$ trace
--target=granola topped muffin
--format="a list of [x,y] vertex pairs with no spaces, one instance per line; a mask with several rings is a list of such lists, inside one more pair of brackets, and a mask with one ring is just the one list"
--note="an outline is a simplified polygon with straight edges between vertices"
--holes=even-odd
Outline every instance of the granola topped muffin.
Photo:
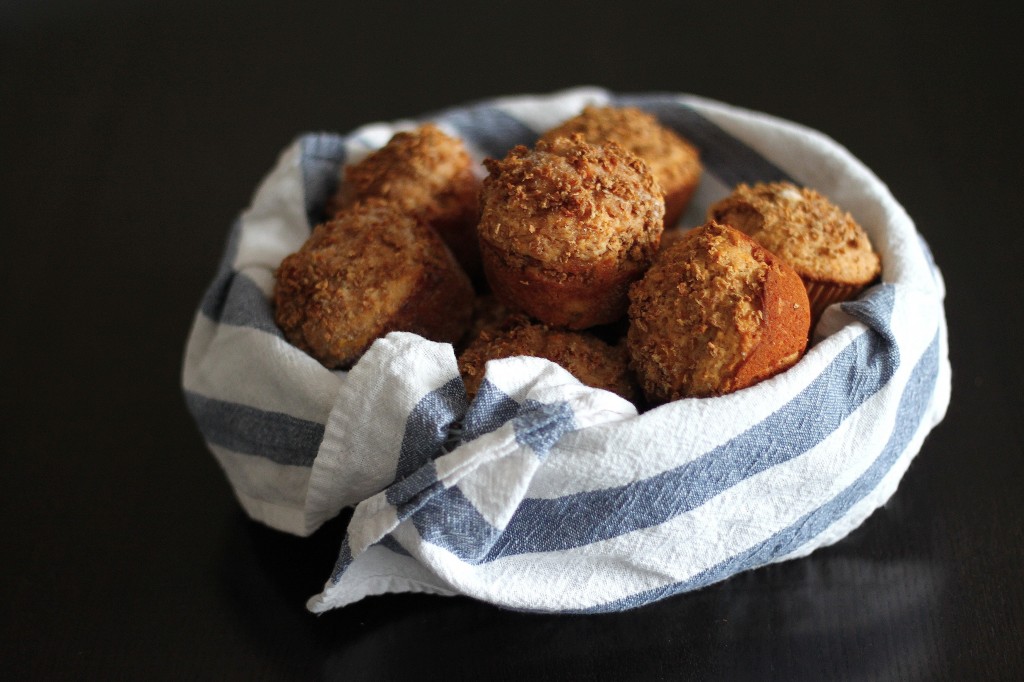
[[548,324],[577,329],[613,322],[625,313],[627,286],[642,275],[657,250],[663,226],[664,203],[660,188],[643,161],[614,143],[592,146],[578,136],[538,142],[535,149],[517,145],[503,160],[485,160],[488,171],[481,192],[481,217],[478,230],[485,273],[495,295],[504,303]]
[[628,369],[628,358],[624,344],[611,345],[587,333],[552,329],[544,325],[533,323],[523,316],[507,318],[504,324],[484,329],[459,357],[458,364],[469,398],[475,397],[483,377],[487,361],[516,356],[530,356],[548,359],[564,368],[585,385],[611,391],[628,400],[636,400],[636,388]]
[[817,317],[828,305],[854,297],[880,274],[880,260],[863,229],[848,212],[842,210],[817,191],[785,182],[750,184],[739,184],[728,197],[713,204],[708,211],[708,218],[729,225],[743,232],[785,261],[801,276],[808,290],[813,315]]
[[649,402],[658,403],[684,398],[722,395],[754,384],[794,365],[806,348],[810,323],[809,301],[799,277],[789,266],[742,233],[730,227],[712,222],[692,231],[661,253],[645,276],[630,289],[628,346],[632,367]]
[[659,122],[653,115],[634,107],[608,107],[586,106],[581,113],[545,133],[541,138],[548,141],[580,133],[588,143],[597,144],[613,141],[643,159],[660,185],[664,194],[665,204],[664,220],[666,229],[674,225],[681,216],[700,181],[702,169],[698,150],[689,142]]
[[318,226],[300,250],[286,257],[277,269],[274,294],[275,320],[289,341],[330,368],[346,368],[355,362],[375,339],[393,331],[411,331],[432,340],[456,343],[468,327],[472,306],[473,291],[470,282],[436,232],[420,220],[399,210],[392,202],[372,198],[344,209],[332,220]]

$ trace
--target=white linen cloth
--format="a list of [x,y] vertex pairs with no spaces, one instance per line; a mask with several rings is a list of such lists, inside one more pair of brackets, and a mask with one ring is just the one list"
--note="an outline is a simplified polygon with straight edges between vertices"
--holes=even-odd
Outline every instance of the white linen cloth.
[[182,379],[186,403],[246,512],[259,522],[305,536],[347,506],[356,506],[332,574],[308,606],[316,613],[384,592],[416,591],[465,595],[512,609],[569,612],[619,611],[712,583],[763,564],[802,556],[844,537],[890,497],[928,432],[945,415],[950,389],[943,281],[912,221],[879,179],[835,141],[803,126],[693,96],[670,94],[618,95],[594,87],[547,95],[509,97],[423,116],[465,141],[475,158],[500,157],[515,144],[532,144],[540,133],[590,104],[640,105],[698,146],[706,169],[682,226],[703,224],[706,207],[737,183],[786,179],[817,189],[856,217],[882,257],[883,279],[854,302],[830,307],[816,329],[813,346],[795,367],[755,386],[720,398],[678,400],[639,415],[630,403],[610,393],[586,387],[555,364],[534,357],[491,361],[478,397],[468,404],[451,346],[398,332],[377,341],[350,371],[330,371],[286,341],[274,323],[270,297],[276,265],[305,241],[336,184],[339,170],[419,121],[368,125],[348,135],[306,134],[286,149],[232,229],[220,269],[202,301],[188,340]]

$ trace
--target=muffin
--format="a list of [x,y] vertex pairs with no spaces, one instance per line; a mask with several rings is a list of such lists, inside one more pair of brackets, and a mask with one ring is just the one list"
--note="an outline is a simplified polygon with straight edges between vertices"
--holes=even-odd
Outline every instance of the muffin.
[[413,130],[396,133],[385,146],[355,164],[345,167],[337,196],[331,201],[334,211],[341,210],[359,201],[372,197],[384,198],[394,202],[404,211],[424,220],[440,234],[466,272],[476,279],[481,273],[475,228],[478,216],[479,181],[473,172],[473,162],[461,140],[448,135],[435,125],[427,123]]
[[483,377],[487,361],[516,356],[530,356],[548,359],[565,369],[585,385],[610,391],[632,402],[636,397],[636,389],[628,368],[628,359],[624,344],[612,346],[586,333],[552,329],[547,326],[533,323],[523,316],[508,318],[503,325],[485,329],[466,349],[459,357],[458,364],[470,400],[476,395]]
[[484,271],[494,294],[505,304],[550,325],[578,329],[612,322],[625,314],[628,286],[643,274],[657,250],[663,226],[664,204],[660,188],[643,161],[614,143],[601,146],[590,145],[578,136],[538,142],[534,150],[518,145],[502,160],[485,159],[489,175],[484,179],[481,194],[481,217],[478,229]]
[[795,365],[807,346],[811,315],[804,286],[793,269],[738,230],[711,221],[661,252],[645,277],[630,288],[628,347],[631,366],[647,399],[655,404],[681,398],[716,396],[743,389]]
[[517,315],[503,304],[492,294],[483,294],[475,297],[473,304],[470,325],[464,337],[464,343],[467,344],[475,339],[485,330],[493,330],[499,328],[511,317]]
[[815,190],[799,187],[787,181],[737,186],[730,196],[712,205],[708,212],[708,219],[728,224],[742,231],[789,264],[802,277],[807,289],[815,320],[828,305],[855,297],[880,274],[880,261],[863,229],[852,217]]
[[587,143],[598,144],[613,141],[643,159],[662,188],[665,201],[665,229],[675,225],[681,216],[700,181],[702,169],[697,149],[673,131],[661,125],[654,116],[635,107],[600,107],[588,106],[578,115],[545,133],[542,138],[549,141],[559,137],[569,137],[574,134],[582,134]]
[[432,340],[456,343],[468,327],[474,293],[468,279],[436,232],[423,222],[397,208],[393,203],[374,198],[343,210],[334,219],[318,226],[301,249],[285,258],[277,270],[274,297],[276,322],[290,342],[309,353],[328,368],[345,368],[354,363],[375,339],[393,331],[412,331]]

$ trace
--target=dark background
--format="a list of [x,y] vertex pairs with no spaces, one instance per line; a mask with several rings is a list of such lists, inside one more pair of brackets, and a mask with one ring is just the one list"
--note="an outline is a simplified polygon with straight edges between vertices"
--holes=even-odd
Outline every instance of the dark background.
[[[1020,271],[1024,250],[1021,204],[1020,17],[1009,5],[880,2],[836,3],[463,3],[406,7],[398,3],[134,2],[0,2],[0,225],[1,230],[0,441],[0,679],[397,679],[594,679],[1019,679],[1024,673],[1024,499]],[[336,520],[308,540],[285,536],[246,520],[184,408],[178,382],[185,338],[200,295],[212,277],[229,225],[281,151],[298,133],[317,129],[344,132],[370,121],[397,119],[495,95],[551,91],[585,83],[623,92],[690,92],[795,120],[832,135],[872,168],[913,216],[945,274],[953,377],[953,403],[888,504],[839,545],[631,612],[591,617],[538,616],[504,611],[465,599],[404,595],[373,598],[318,618],[303,609],[330,571],[345,523]]]

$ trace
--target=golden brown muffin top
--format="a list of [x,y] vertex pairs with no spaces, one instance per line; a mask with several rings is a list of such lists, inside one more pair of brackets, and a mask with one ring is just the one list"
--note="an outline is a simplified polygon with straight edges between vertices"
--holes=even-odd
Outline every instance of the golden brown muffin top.
[[712,205],[708,212],[708,219],[728,224],[743,232],[787,262],[803,277],[808,280],[850,285],[864,285],[874,279],[880,272],[880,261],[863,229],[852,217],[815,190],[800,187],[788,182],[739,184],[730,196]]
[[472,172],[472,159],[459,139],[449,136],[434,124],[427,123],[413,130],[396,133],[386,145],[355,164],[346,167],[338,201],[339,209],[369,197],[382,197],[396,202],[403,210],[421,216],[428,222],[446,219],[465,211],[475,212],[479,182]]
[[459,357],[458,364],[470,398],[476,395],[484,374],[486,361],[517,356],[529,356],[545,358],[561,366],[586,385],[611,391],[628,400],[635,400],[636,390],[628,370],[628,358],[624,344],[612,346],[589,334],[551,329],[544,325],[532,323],[522,315],[508,319],[503,326],[484,329]]
[[[628,342],[633,365],[646,395],[654,402],[690,397],[700,397],[724,394],[739,387],[734,380],[744,364],[762,342],[766,319],[772,311],[766,311],[766,285],[780,265],[767,251],[735,229],[712,222],[690,232],[661,252],[642,280],[631,286]],[[804,323],[796,356],[782,358],[781,365],[793,364],[803,349],[807,334],[807,299],[797,275],[786,269],[802,297]]]
[[504,252],[533,259],[549,267],[601,261],[645,261],[656,250],[663,226],[664,203],[660,188],[642,160],[614,143],[598,146],[588,144],[579,136],[539,142],[534,150],[518,145],[502,160],[487,159],[484,163],[489,172],[481,191],[480,237]]
[[670,192],[680,186],[696,183],[701,173],[701,166],[697,149],[673,131],[662,125],[654,116],[635,107],[606,107],[586,106],[581,113],[545,133],[541,139],[548,140],[580,134],[591,144],[601,144],[611,140],[643,159],[665,192]]
[[315,357],[328,367],[343,366],[357,358],[374,339],[381,335],[388,322],[406,303],[426,268],[452,268],[451,258],[436,233],[417,219],[402,212],[385,200],[372,199],[351,206],[329,221],[318,226],[300,250],[284,259],[278,269],[274,296],[276,321],[290,341]]

